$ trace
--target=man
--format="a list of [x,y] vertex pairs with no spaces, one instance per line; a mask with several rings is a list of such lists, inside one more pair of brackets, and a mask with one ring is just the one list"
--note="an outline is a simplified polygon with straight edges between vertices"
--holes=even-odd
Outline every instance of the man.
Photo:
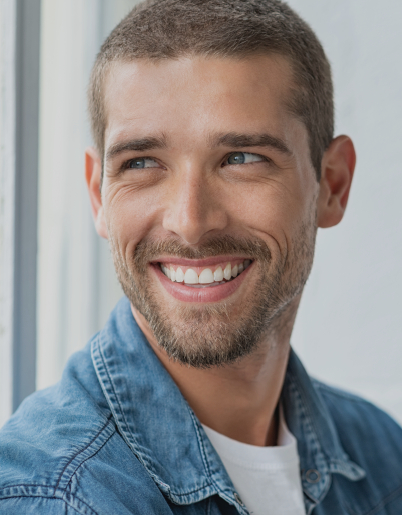
[[89,107],[95,144],[86,154],[86,176],[97,232],[109,241],[117,273],[126,296],[116,308],[105,328],[80,352],[72,357],[59,384],[29,397],[0,433],[1,478],[0,513],[93,514],[316,514],[402,514],[402,431],[388,416],[365,401],[312,380],[290,347],[290,338],[302,292],[312,266],[317,228],[339,224],[346,208],[355,164],[354,146],[348,136],[333,137],[332,85],[329,64],[313,32],[287,5],[277,0],[152,0],[138,6],[117,27],[103,45],[94,66],[89,89]]

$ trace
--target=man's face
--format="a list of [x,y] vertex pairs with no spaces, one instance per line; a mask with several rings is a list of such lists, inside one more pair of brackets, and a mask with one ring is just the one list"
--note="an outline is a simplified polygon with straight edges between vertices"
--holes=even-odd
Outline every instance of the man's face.
[[287,111],[286,104],[292,83],[291,67],[283,57],[259,56],[242,60],[198,57],[152,62],[144,60],[115,64],[108,75],[105,87],[107,122],[105,137],[105,168],[102,189],[103,214],[118,276],[125,292],[135,308],[146,318],[159,344],[174,358],[197,367],[227,363],[252,351],[264,338],[281,314],[299,297],[311,268],[315,244],[317,199],[319,188],[309,156],[308,134],[303,124]]

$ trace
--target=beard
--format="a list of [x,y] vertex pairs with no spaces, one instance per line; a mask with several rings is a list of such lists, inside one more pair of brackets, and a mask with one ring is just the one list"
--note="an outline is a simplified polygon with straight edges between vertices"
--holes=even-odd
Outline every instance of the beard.
[[[146,319],[159,345],[171,359],[192,367],[205,368],[230,364],[254,351],[263,337],[283,325],[283,318],[292,300],[301,293],[310,273],[313,261],[316,231],[315,218],[308,224],[301,224],[285,255],[275,262],[267,244],[261,238],[247,239],[227,235],[210,239],[195,249],[184,245],[177,239],[154,241],[145,238],[138,243],[132,256],[126,257],[119,249],[113,233],[109,231],[109,241],[118,278],[125,294],[133,305]],[[197,259],[220,255],[245,256],[253,261],[253,267],[257,268],[253,275],[254,287],[244,297],[240,312],[232,313],[230,298],[215,304],[170,306],[158,292],[148,264],[161,255]]]

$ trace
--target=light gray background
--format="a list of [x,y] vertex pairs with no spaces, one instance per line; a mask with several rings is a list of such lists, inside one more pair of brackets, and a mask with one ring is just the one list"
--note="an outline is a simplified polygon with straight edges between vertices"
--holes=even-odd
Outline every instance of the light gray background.
[[355,142],[358,157],[356,173],[346,217],[337,228],[319,231],[314,269],[305,292],[293,337],[294,345],[305,362],[310,372],[331,383],[350,389],[374,400],[402,421],[402,369],[401,304],[402,277],[401,268],[402,246],[402,207],[401,202],[402,180],[400,151],[402,132],[402,33],[399,28],[402,11],[402,4],[396,0],[386,0],[380,3],[368,0],[340,0],[336,2],[313,0],[293,0],[290,4],[309,22],[321,40],[332,64],[335,86],[336,116],[336,132],[349,134]]
[[[361,394],[379,404],[402,422],[402,359],[400,303],[399,295],[402,285],[400,267],[402,250],[401,207],[402,176],[400,164],[402,61],[402,3],[398,0],[385,0],[380,3],[369,0],[291,0],[290,4],[308,21],[321,39],[333,67],[336,97],[336,132],[352,135],[357,148],[358,164],[346,217],[338,228],[320,231],[314,268],[303,298],[292,341],[309,371],[320,379]],[[42,25],[40,188],[39,199],[38,334],[37,387],[43,387],[58,380],[67,357],[75,350],[82,347],[93,332],[100,328],[121,293],[115,279],[106,243],[99,240],[93,229],[83,179],[83,150],[90,141],[85,110],[85,91],[89,70],[102,38],[135,2],[127,0],[43,0]]]

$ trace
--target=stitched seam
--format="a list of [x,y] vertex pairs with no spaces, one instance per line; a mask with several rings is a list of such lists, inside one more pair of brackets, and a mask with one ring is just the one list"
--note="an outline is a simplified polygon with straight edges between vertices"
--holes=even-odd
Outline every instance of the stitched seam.
[[398,495],[402,493],[402,485],[401,484],[395,491],[391,493],[381,501],[380,502],[377,506],[370,510],[366,515],[375,515],[375,513],[378,513],[378,510],[384,508],[387,504],[393,500],[398,497]]
[[[205,450],[204,446],[203,441],[199,433],[199,429],[195,419],[195,416],[190,409],[190,414],[197,433],[197,438],[199,445],[200,445],[204,463],[207,469],[208,476],[210,479],[211,483],[215,486],[216,490],[222,494],[222,498],[232,505],[232,499],[230,499],[214,480],[211,474],[208,461],[206,458]],[[201,490],[206,487],[202,487],[189,493],[193,493],[197,491]],[[183,496],[188,494],[180,494],[177,496]]]
[[[145,459],[140,456],[139,455],[139,459],[150,475],[155,481],[156,483],[160,483],[161,481],[153,466],[153,463],[145,455]],[[175,496],[180,497],[184,497],[191,494],[195,493],[203,489],[207,486],[210,486],[210,484],[196,489],[184,494],[178,493],[174,493]],[[129,428],[126,418],[124,417],[125,422],[127,427],[127,430],[133,439],[137,446],[139,445],[136,439]],[[131,335],[132,341],[136,339],[132,326],[130,324],[129,329]],[[166,486],[169,488],[169,492],[173,493],[170,485],[166,485],[162,482]],[[190,416],[191,414],[191,408],[187,405],[187,409],[190,410]],[[123,411],[120,405],[121,412]],[[116,398],[117,396],[115,392]],[[114,389],[114,383],[113,386]]]
[[[22,498],[20,497],[29,498],[36,498],[51,499],[55,500],[60,501],[66,504],[78,514],[82,514],[82,512],[77,510],[76,508],[69,503],[67,503],[64,499],[56,497],[38,496],[31,496],[33,495],[27,496],[23,496],[19,495],[21,496],[11,496],[4,499]],[[92,512],[95,515],[97,515],[89,506],[88,507]]]
[[[65,503],[73,509],[78,513],[80,513],[72,504],[62,497],[55,496],[56,491],[54,491],[54,494],[50,496],[42,495],[31,495],[33,494],[25,495],[21,494],[17,495],[10,495],[1,499],[0,498],[0,502],[5,499],[24,498],[32,498],[32,499],[36,498],[51,499],[58,500]],[[70,493],[68,494],[74,499],[86,506],[94,515],[98,515],[88,504],[79,498]],[[28,486],[35,487],[38,485],[12,485],[15,486]],[[54,488],[43,485],[39,485],[48,488]],[[4,489],[0,491],[1,494]],[[6,487],[9,488],[11,487]]]
[[366,399],[362,398],[357,395],[351,394],[335,387],[332,387],[314,379],[313,381],[317,388],[321,390],[325,390],[328,394],[336,397],[340,397],[346,400],[350,400],[352,402],[359,404],[365,404],[370,406],[374,406],[371,402]]
[[[211,485],[207,485],[202,487],[201,487],[194,490],[188,491],[190,492],[182,493],[176,493],[172,491],[171,492],[174,496],[179,497],[186,497],[191,494],[196,493],[201,490],[205,489],[207,487]],[[221,491],[218,487],[217,489],[220,491]],[[213,484],[215,484],[214,482]]]
[[89,443],[82,449],[73,456],[65,466],[62,471],[60,475],[59,479],[55,487],[55,491],[57,490],[64,473],[67,468],[70,464],[76,457],[87,449],[99,436],[102,433],[109,423],[109,418],[101,429]]
[[[296,382],[292,378],[289,381],[294,393],[297,397],[304,412],[304,422],[308,424],[310,431],[314,433],[316,443],[317,447],[317,454],[321,453],[323,457],[327,459],[326,467],[326,471],[328,474],[328,456],[324,452],[322,448],[321,443],[318,438],[317,432],[312,414],[307,404],[303,400],[303,399],[298,390]],[[319,500],[313,497],[311,493],[307,491],[303,488],[303,492],[314,502],[317,504],[321,500],[323,499],[329,490],[331,485],[332,479],[331,475],[329,473],[328,485],[327,483],[326,488],[322,490]]]
[[13,485],[8,485],[8,486],[1,489],[0,492],[0,493],[7,489],[18,487],[33,487],[38,488],[36,487],[47,488],[47,489],[51,488],[53,489],[54,487],[52,486],[40,484],[11,484]]
[[[105,358],[103,354],[102,347],[100,344],[99,340],[99,336],[98,336],[97,340],[98,346],[97,344],[99,354],[101,358],[105,372],[110,383],[111,387],[113,391],[113,395],[117,403],[125,425],[127,429],[125,430],[127,431],[133,436],[131,433],[128,428],[128,424],[118,397],[116,393],[116,389],[113,381],[109,373],[108,367],[106,365]],[[118,420],[118,417],[115,418]],[[134,436],[133,439],[135,440]]]
[[[101,346],[99,341],[101,333],[100,332],[96,341],[97,349],[100,357],[101,358],[97,358],[92,351],[91,354],[98,363],[100,359],[103,365],[103,370],[109,380],[111,387],[113,396],[119,408],[121,417],[116,411],[114,406],[111,406],[112,413],[117,422],[117,426],[119,430],[118,424],[121,423],[123,431],[121,433],[123,438],[138,460],[144,467],[152,479],[157,483],[161,482],[152,465],[149,461],[144,459],[137,449],[137,451],[133,451],[132,447],[133,443],[129,440],[131,438],[138,449],[139,445],[136,439],[129,428],[128,423],[118,397],[114,383],[109,373],[108,367],[107,367]],[[96,368],[96,372],[103,391],[106,398],[110,397],[109,391],[105,388],[103,380],[98,376],[103,374]],[[169,487],[169,491],[170,489],[169,485],[164,485]],[[127,437],[128,434],[130,438]]]
[[[213,484],[215,484],[215,483],[211,475],[211,471],[209,465],[206,455],[203,440],[200,434],[199,435],[199,430],[198,425],[195,419],[195,416],[190,408],[189,407],[187,408],[191,417],[194,428],[196,432],[197,439],[201,452],[201,453],[203,460],[208,476]],[[202,488],[198,489],[199,490]]]
[[308,424],[310,428],[314,434],[317,446],[318,451],[326,458],[327,461],[333,458],[329,457],[322,447],[321,443],[318,437],[318,432],[315,423],[314,418],[311,412],[307,403],[303,402],[303,399],[298,390],[296,382],[291,378],[290,383],[292,384],[294,391],[298,398],[303,408],[305,415],[307,415],[309,420]]
[[71,476],[64,490],[65,491],[66,491],[70,484],[74,476],[77,472],[80,467],[87,461],[97,455],[99,452],[106,444],[114,434],[114,432],[113,431],[106,439],[101,446],[97,449],[95,453],[91,455],[86,458],[79,464],[71,475]]

